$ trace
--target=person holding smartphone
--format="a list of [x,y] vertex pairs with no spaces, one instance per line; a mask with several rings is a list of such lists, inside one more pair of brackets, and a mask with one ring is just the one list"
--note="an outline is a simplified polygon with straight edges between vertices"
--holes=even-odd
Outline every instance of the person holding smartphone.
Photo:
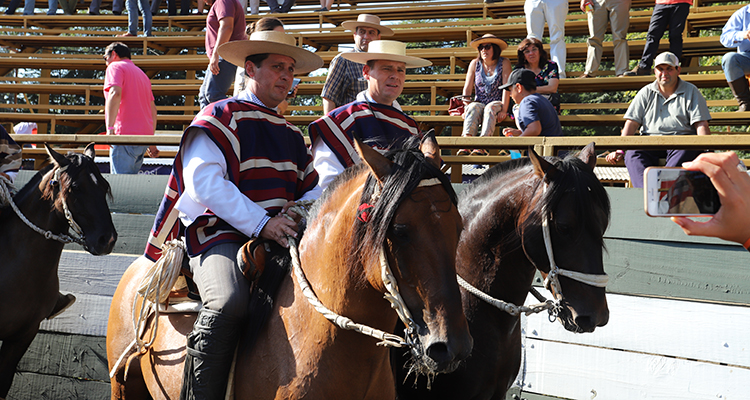
[[670,218],[680,226],[687,235],[706,236],[714,237],[742,244],[747,250],[750,246],[750,178],[743,168],[737,168],[741,162],[735,153],[731,152],[724,153],[706,153],[699,155],[693,162],[687,162],[682,165],[685,169],[693,171],[700,171],[709,176],[718,193],[721,202],[721,206],[716,214],[709,220],[704,222],[696,221],[684,216]]

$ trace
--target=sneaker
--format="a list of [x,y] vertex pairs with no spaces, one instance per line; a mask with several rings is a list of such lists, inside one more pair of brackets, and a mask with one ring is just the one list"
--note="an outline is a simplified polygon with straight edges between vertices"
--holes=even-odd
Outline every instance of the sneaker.
[[460,149],[459,151],[458,149],[457,155],[469,155],[470,153],[471,152],[467,149]]
[[314,12],[325,12],[329,11],[326,7],[322,7],[322,8],[314,10]]
[[474,149],[471,153],[471,155],[489,156],[489,152],[483,149]]
[[623,75],[626,76],[643,76],[650,75],[650,71],[649,69],[641,68],[637,66],[632,70],[624,73]]

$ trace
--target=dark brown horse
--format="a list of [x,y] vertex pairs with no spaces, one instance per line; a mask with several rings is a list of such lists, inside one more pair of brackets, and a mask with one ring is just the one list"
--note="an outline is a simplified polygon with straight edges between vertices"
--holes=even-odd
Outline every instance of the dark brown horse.
[[117,236],[107,203],[110,188],[93,161],[94,154],[93,145],[89,145],[84,154],[69,154],[64,156],[47,147],[53,163],[39,172],[12,199],[23,216],[44,233],[39,233],[25,223],[10,205],[2,209],[0,220],[0,242],[2,246],[0,269],[0,327],[0,339],[2,343],[0,350],[0,398],[5,398],[10,388],[17,364],[38,332],[40,322],[50,314],[55,306],[59,295],[58,265],[64,243],[70,239],[67,235],[71,226],[82,236],[73,239],[93,255],[108,254],[113,249]]
[[[553,290],[558,301],[557,318],[567,330],[575,332],[590,332],[608,322],[609,314],[603,285],[606,281],[602,263],[603,235],[608,225],[610,210],[608,195],[592,171],[596,161],[593,142],[576,157],[543,159],[529,150],[529,157],[495,165],[460,194],[459,207],[465,226],[459,245],[456,265],[458,274],[475,287],[497,299],[520,306],[525,301],[537,268],[545,276],[550,272],[551,257],[558,267],[558,288]],[[520,315],[512,316],[462,289],[463,306],[475,344],[471,355],[454,373],[437,376],[429,391],[421,379],[416,386],[413,377],[406,379],[407,373],[397,351],[394,359],[400,399],[502,399],[518,373],[521,360],[521,338]],[[548,256],[544,237],[546,219],[553,257]]]
[[[356,145],[365,162],[347,170],[329,187],[310,212],[307,228],[299,246],[302,271],[320,302],[335,313],[384,332],[393,332],[399,317],[383,297],[388,293],[383,276],[383,264],[389,265],[410,318],[413,364],[414,369],[429,375],[451,371],[471,352],[472,342],[462,310],[455,274],[455,256],[462,225],[453,188],[439,169],[439,150],[433,136],[427,136],[420,147],[419,139],[408,141],[405,149],[383,156],[367,146]],[[235,372],[235,399],[395,399],[395,384],[390,366],[388,348],[376,345],[377,340],[354,331],[341,329],[315,310],[300,288],[299,277],[285,276],[281,284],[273,309],[254,347],[240,345]],[[174,314],[161,317],[156,342],[140,360],[132,362],[125,382],[124,366],[117,369],[112,380],[113,398],[178,398],[186,339],[195,315]],[[133,289],[147,264],[141,260],[129,268],[115,293],[109,319],[107,346],[110,368],[127,349],[133,338],[131,316]],[[381,263],[381,249],[387,262]]]

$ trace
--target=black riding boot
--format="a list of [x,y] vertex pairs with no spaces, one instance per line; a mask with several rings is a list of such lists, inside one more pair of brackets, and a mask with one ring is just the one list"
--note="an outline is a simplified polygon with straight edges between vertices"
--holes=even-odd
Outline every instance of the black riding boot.
[[203,400],[224,399],[227,387],[227,381],[239,335],[240,321],[217,312],[203,308],[199,313],[192,331],[187,337],[187,352],[180,400]]
[[738,112],[750,111],[750,86],[746,77],[743,77],[734,81],[728,83],[736,100],[738,101],[739,105]]

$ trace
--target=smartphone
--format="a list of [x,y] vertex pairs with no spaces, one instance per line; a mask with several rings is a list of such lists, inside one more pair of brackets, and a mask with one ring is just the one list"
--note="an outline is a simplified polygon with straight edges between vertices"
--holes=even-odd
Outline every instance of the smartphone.
[[721,204],[718,194],[709,177],[699,171],[690,171],[676,167],[649,167],[644,172],[644,205],[646,214],[653,217],[688,216],[707,216],[714,215],[719,209]]
[[293,83],[291,88],[288,93],[288,96],[291,96],[294,90],[298,85],[301,81],[301,79],[299,78],[293,78]]

